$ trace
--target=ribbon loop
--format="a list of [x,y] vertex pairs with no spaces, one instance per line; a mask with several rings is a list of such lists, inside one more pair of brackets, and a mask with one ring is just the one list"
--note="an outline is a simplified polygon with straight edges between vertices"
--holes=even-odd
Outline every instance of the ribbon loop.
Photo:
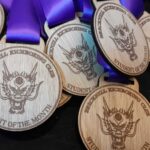
[[75,10],[73,0],[41,0],[41,4],[43,8],[49,27],[52,27],[66,22],[71,20],[75,18]]
[[13,2],[9,11],[8,19],[7,24],[7,35],[6,33],[7,42],[15,42],[26,43],[30,43],[34,44],[39,43],[40,39],[40,25],[38,20],[36,14],[33,4],[33,1],[31,0],[13,0]]
[[2,5],[6,11],[7,13],[9,11],[12,4],[13,0],[0,0],[0,4],[2,4]]

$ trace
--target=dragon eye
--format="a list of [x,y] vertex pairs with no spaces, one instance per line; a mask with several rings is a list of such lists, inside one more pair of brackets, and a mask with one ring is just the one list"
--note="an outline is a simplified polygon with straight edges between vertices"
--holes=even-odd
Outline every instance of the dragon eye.
[[76,54],[76,56],[80,58],[81,56],[82,58],[82,54],[83,55],[81,51],[77,51]]
[[114,32],[115,36],[116,35],[118,34],[118,30],[115,29]]
[[24,83],[24,79],[21,77],[17,77],[15,80],[15,84],[19,86],[20,86]]
[[117,121],[121,121],[122,119],[122,115],[120,113],[116,113],[118,114],[114,114],[116,115],[114,116]]
[[126,33],[122,30],[119,31],[120,35],[124,36],[125,34]]

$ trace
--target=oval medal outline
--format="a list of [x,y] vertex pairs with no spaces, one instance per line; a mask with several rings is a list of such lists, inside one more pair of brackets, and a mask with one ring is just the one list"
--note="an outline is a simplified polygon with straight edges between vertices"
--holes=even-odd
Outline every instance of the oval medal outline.
[[[106,53],[103,47],[101,42],[98,37],[99,37],[98,32],[97,34],[97,29],[94,29],[98,26],[96,24],[97,20],[96,22],[97,18],[96,20],[98,13],[99,15],[99,10],[106,5],[110,4],[115,5],[115,6],[120,8],[124,10],[124,12],[125,10],[127,14],[131,16],[131,18],[133,18],[137,25],[140,27],[140,26],[136,18],[125,8],[116,3],[110,2],[105,2],[101,5],[100,6],[100,7],[96,9],[94,14],[93,21],[93,25],[92,23],[93,28],[92,33],[93,31],[93,36],[95,40],[95,42],[97,46],[98,47],[100,52],[102,52],[101,54],[103,55],[107,62],[108,63],[109,63],[111,67],[120,73],[128,76],[137,76],[143,73],[147,70],[149,63],[149,59],[147,59],[147,64],[143,70],[137,73],[132,73],[128,72],[123,69],[120,68],[122,67],[119,67],[116,65],[115,64],[109,55],[107,55],[107,51]],[[141,28],[141,32],[142,32],[145,39],[145,40],[147,47],[147,52],[149,56],[149,50],[148,43],[146,39],[145,35],[142,29]]]
[[[85,114],[84,110],[86,105],[87,105],[90,99],[94,97],[94,95],[98,93],[100,91],[102,91],[102,89],[106,89],[110,87],[110,88],[113,87],[117,87],[128,90],[129,91],[130,89],[130,92],[134,93],[137,97],[141,97],[139,98],[146,103],[150,111],[150,104],[148,100],[140,93],[139,92],[134,90],[134,89],[124,86],[124,84],[119,83],[121,84],[115,85],[117,84],[105,85],[101,87],[99,87],[95,89],[86,97],[85,98],[83,102],[80,107],[78,117],[78,127],[79,133],[83,143],[84,143],[85,147],[89,150],[93,150],[89,147],[89,144],[87,142],[85,137],[84,136],[82,127],[81,123],[82,125],[81,121],[82,123],[81,119],[82,121],[82,114]],[[135,99],[136,98],[132,99],[138,103]],[[97,99],[97,101],[99,96],[97,96],[97,98],[95,100]],[[110,92],[106,93],[109,94],[109,93]],[[94,102],[91,104],[92,105]]]
[[[45,122],[50,118],[57,108],[58,105],[61,98],[62,90],[62,82],[61,75],[59,69],[57,69],[57,65],[55,63],[49,56],[44,53],[43,53],[40,51],[30,47],[22,46],[11,46],[13,47],[5,48],[1,49],[0,52],[8,51],[12,50],[16,48],[16,49],[20,48],[19,51],[21,48],[21,51],[24,50],[30,51],[29,50],[36,52],[34,53],[39,53],[40,55],[41,56],[47,60],[47,64],[51,64],[54,68],[58,79],[59,87],[59,92],[58,99],[56,101],[54,106],[48,114],[47,116],[46,114],[46,117],[35,124],[32,125],[24,128],[19,128],[13,129],[15,128],[4,127],[0,125],[0,129],[2,129],[6,131],[17,132],[27,131],[35,128],[39,126]],[[29,56],[31,57],[30,54]],[[35,59],[37,58],[32,58]]]
[[[148,24],[150,24],[150,15],[146,15],[148,16],[142,17],[143,18],[139,19],[139,23],[143,31],[145,36],[148,43],[149,49],[149,53],[150,51],[150,35],[148,37],[145,31],[144,30],[144,26]],[[148,32],[150,33],[150,31]],[[150,56],[150,53],[149,54]],[[149,59],[150,61],[150,58]]]
[[[50,55],[51,58],[55,60],[54,61],[58,64],[56,65],[59,65],[60,70],[61,74],[64,74],[62,70],[62,69],[58,63],[54,58],[53,55],[55,46],[53,46],[53,50],[49,50],[50,48],[50,43],[55,36],[58,37],[57,34],[57,33],[63,29],[67,28],[65,27],[74,26],[79,26],[85,28],[89,28],[87,29],[91,31],[92,34],[92,31],[89,25],[85,24],[73,23],[69,23],[71,24],[67,24],[57,29],[54,32],[49,38],[46,44],[46,46],[47,54]],[[67,92],[71,94],[79,96],[79,95],[82,96],[86,96],[89,92],[86,94],[83,93],[83,94],[80,92],[81,93],[77,92],[76,92],[67,88],[64,84],[64,80],[63,83],[63,89]],[[96,85],[93,87],[91,87],[91,91],[90,92],[98,86]],[[101,66],[97,61],[97,63],[102,69],[102,64]],[[97,49],[95,42],[93,38],[93,41],[95,45],[95,46]],[[70,32],[76,31],[77,33],[77,30],[74,30]],[[97,53],[98,53],[100,52],[96,49]],[[56,46],[57,41],[55,44]],[[82,30],[81,32],[83,32]],[[58,40],[59,42],[59,39]]]
[[2,32],[4,25],[5,19],[5,15],[4,10],[1,4],[0,5],[0,10],[1,16],[1,20],[0,33]]

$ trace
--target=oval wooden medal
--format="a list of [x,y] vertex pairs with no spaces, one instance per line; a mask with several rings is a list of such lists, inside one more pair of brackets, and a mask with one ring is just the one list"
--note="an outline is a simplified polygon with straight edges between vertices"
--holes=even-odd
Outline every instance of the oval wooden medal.
[[[145,16],[147,17],[142,17],[139,21],[139,23],[144,32],[145,35],[149,46],[149,50],[150,48],[150,15]],[[149,57],[149,59],[150,59],[150,58]]]
[[12,131],[23,131],[31,129],[38,126],[48,119],[52,114],[57,107],[59,101],[61,96],[62,88],[62,84],[59,71],[57,70],[56,66],[52,60],[47,56],[41,52],[37,50],[33,49],[29,47],[18,47],[12,47],[6,48],[0,50],[0,92],[0,128],[5,130]]
[[149,50],[147,42],[143,32],[134,16],[124,8],[118,4],[117,3],[109,2],[102,2],[104,3],[92,1],[95,2],[95,6],[97,7],[96,11],[94,15],[93,23],[95,39],[96,39],[97,43],[104,55],[111,64],[112,65],[121,72],[127,75],[133,76],[142,74],[147,68],[148,67],[149,57]]
[[120,84],[116,85],[110,84],[112,85],[107,85],[96,89],[90,94],[86,97],[80,109],[78,121],[80,134],[84,143],[88,150],[141,150],[150,149],[150,132],[149,128],[150,116],[150,104],[141,94],[134,90],[130,88],[124,86]]
[[[6,37],[5,37],[3,38],[2,38],[0,42],[0,46],[4,48],[15,47],[13,46],[18,47],[23,46],[33,48],[40,51],[44,53],[46,53],[45,50],[45,44],[42,38],[40,41],[40,44],[39,45],[27,44],[12,43],[6,43]],[[60,107],[67,103],[71,98],[72,96],[69,94],[63,91],[62,94],[61,98],[59,102],[58,107]],[[58,67],[57,68],[58,70]]]
[[2,31],[4,26],[5,18],[4,10],[1,4],[0,6],[0,34]]
[[49,39],[47,45],[48,54],[54,59],[59,66],[63,75],[64,75],[63,82],[64,90],[72,94],[80,96],[84,96],[86,95],[98,85],[98,79],[100,75],[101,75],[103,71],[103,67],[98,64],[97,59],[97,50],[94,43],[91,32],[91,30],[88,25],[83,24],[77,19],[74,20],[60,27],[55,29],[51,29],[48,34],[49,35]]

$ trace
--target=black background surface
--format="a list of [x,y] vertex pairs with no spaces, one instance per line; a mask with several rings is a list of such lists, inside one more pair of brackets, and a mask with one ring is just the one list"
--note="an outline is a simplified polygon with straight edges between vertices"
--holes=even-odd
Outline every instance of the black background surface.
[[[18,133],[13,133],[0,130],[0,150],[85,150],[85,148],[81,140],[78,130],[78,126],[77,122],[79,109],[82,102],[84,98],[74,96],[71,100],[71,101],[61,108],[56,110],[56,111],[50,119],[45,123],[39,127],[30,131]],[[146,98],[150,100],[150,66],[148,69],[142,76],[138,77],[138,79],[140,86],[140,91]],[[149,0],[145,0],[145,10],[149,11],[150,13],[150,2]]]

